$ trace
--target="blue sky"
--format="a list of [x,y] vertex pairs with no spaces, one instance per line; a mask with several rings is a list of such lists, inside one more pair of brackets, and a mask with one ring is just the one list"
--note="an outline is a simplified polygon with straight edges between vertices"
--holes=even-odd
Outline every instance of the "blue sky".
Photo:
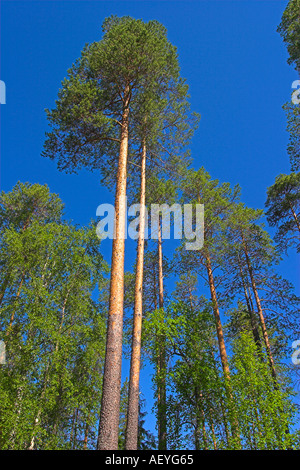
[[[288,1],[275,0],[142,1],[7,1],[1,0],[1,58],[0,79],[5,81],[7,89],[6,105],[1,105],[1,172],[0,189],[9,192],[17,181],[47,183],[51,191],[59,194],[65,205],[66,217],[77,224],[88,224],[99,204],[113,201],[112,195],[99,184],[99,174],[82,170],[78,175],[59,174],[55,163],[40,156],[47,127],[44,109],[53,107],[61,83],[68,69],[80,54],[84,44],[101,39],[101,25],[105,17],[115,14],[119,16],[128,15],[145,20],[156,19],[167,27],[169,39],[178,49],[181,71],[190,87],[192,109],[201,113],[201,122],[191,145],[194,167],[204,166],[215,179],[241,185],[243,202],[252,207],[263,208],[266,198],[266,190],[280,173],[289,173],[290,168],[286,150],[288,139],[285,116],[282,106],[291,97],[291,83],[298,78],[292,67],[287,65],[287,52],[280,35],[275,31]],[[281,273],[294,282],[299,292],[299,263],[294,252],[282,262]],[[133,251],[131,247],[126,257],[126,267],[131,268]],[[110,246],[104,248],[105,258],[110,259]]]

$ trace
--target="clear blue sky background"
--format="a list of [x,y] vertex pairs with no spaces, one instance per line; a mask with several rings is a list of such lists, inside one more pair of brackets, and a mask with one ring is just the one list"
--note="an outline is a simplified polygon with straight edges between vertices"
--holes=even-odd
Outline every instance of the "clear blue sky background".
[[[288,139],[285,116],[282,106],[291,97],[291,83],[298,78],[292,67],[287,65],[287,52],[280,35],[275,31],[288,1],[256,0],[146,1],[7,1],[1,0],[1,62],[0,79],[5,81],[7,89],[7,105],[1,105],[1,190],[10,191],[17,181],[47,183],[51,191],[59,194],[65,205],[66,217],[77,224],[88,224],[99,204],[113,201],[112,195],[99,184],[99,174],[82,171],[77,175],[59,174],[55,163],[40,156],[47,124],[44,109],[53,107],[58,90],[67,70],[79,55],[84,45],[101,39],[101,25],[105,17],[115,14],[119,16],[128,15],[145,20],[155,19],[166,25],[170,41],[178,47],[181,70],[190,87],[192,109],[202,114],[202,119],[191,148],[195,167],[204,166],[214,178],[234,184],[239,183],[242,188],[242,201],[252,207],[263,208],[266,198],[266,190],[280,173],[289,173],[290,168],[286,150]],[[292,251],[282,264],[281,273],[295,283],[299,292],[299,262]],[[131,268],[134,253],[132,246],[126,259],[126,268]],[[108,245],[103,249],[106,259],[111,259]]]

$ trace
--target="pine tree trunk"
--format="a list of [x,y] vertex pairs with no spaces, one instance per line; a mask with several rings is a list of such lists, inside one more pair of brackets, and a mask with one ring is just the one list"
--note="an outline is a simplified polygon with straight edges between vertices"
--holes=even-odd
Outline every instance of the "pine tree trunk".
[[88,422],[86,423],[85,432],[83,446],[83,450],[87,450],[88,435],[89,431],[89,427]]
[[144,140],[143,145],[141,163],[140,212],[139,234],[137,250],[135,289],[134,314],[133,321],[132,346],[130,370],[127,419],[125,445],[125,450],[137,450],[138,442],[138,429],[139,407],[139,387],[140,369],[141,347],[142,318],[143,302],[143,277],[144,255],[145,221],[145,205],[146,183],[146,144]]
[[156,272],[157,266],[154,260],[153,262],[153,294],[154,306],[154,310],[157,310],[158,305],[157,300],[157,285]]
[[195,450],[201,450],[200,447],[200,420],[198,416],[196,416],[196,419],[194,433],[194,440]]
[[197,415],[197,419],[199,419],[198,416],[199,411],[200,413],[200,419],[202,427],[202,434],[204,446],[204,450],[208,450],[208,445],[206,429],[205,424],[205,416],[203,406],[203,397],[201,393],[200,394],[197,386],[195,389],[196,410]]
[[221,410],[224,426],[225,433],[226,437],[226,440],[228,448],[229,448],[230,442],[230,437],[228,425],[227,419],[226,412],[222,396],[220,398],[220,404]]
[[247,265],[250,277],[252,288],[255,299],[260,320],[261,327],[264,341],[267,353],[268,360],[271,371],[272,377],[274,382],[275,388],[278,388],[276,371],[275,370],[275,366],[272,354],[268,335],[264,317],[258,292],[254,276],[252,267],[249,256],[246,242],[243,233],[242,235],[243,247]]
[[205,253],[207,275],[208,273],[208,278],[214,314],[215,318],[217,335],[220,355],[224,375],[226,379],[230,379],[230,374],[226,349],[224,338],[219,309],[216,292],[211,264],[210,257],[208,252]]
[[261,349],[261,345],[259,333],[254,315],[253,305],[252,304],[252,300],[249,294],[248,295],[248,290],[245,281],[244,276],[240,262],[238,262],[241,277],[244,291],[245,298],[247,305],[251,327],[252,332],[255,344],[256,344],[258,350],[260,351]]
[[210,257],[208,251],[205,252],[206,265],[211,296],[211,297],[215,319],[216,329],[218,341],[220,355],[225,381],[225,385],[228,401],[230,405],[233,418],[232,419],[231,424],[233,437],[236,439],[238,444],[240,445],[240,440],[238,427],[238,423],[234,409],[233,395],[232,390],[228,360],[224,338],[223,330],[221,320],[214,280]]
[[[86,421],[85,431],[84,436],[83,446],[83,450],[87,450],[88,441],[88,437],[90,428],[89,420],[90,420],[91,411],[89,411],[88,414]],[[94,369],[94,374],[95,372],[96,366]]]
[[[158,446],[159,450],[166,450],[167,443],[166,440],[167,436],[166,421],[166,380],[165,376],[166,368],[166,362],[165,339],[164,335],[160,335],[159,340],[159,348],[158,369],[159,379],[158,402]],[[158,227],[158,268],[159,276],[158,280],[159,288],[159,308],[162,309],[164,308],[164,298],[163,275],[163,266],[162,243],[162,237],[161,218],[160,216]]]
[[105,358],[99,430],[97,446],[97,450],[118,450],[119,417],[121,380],[122,346],[123,320],[124,286],[124,271],[125,237],[126,198],[127,161],[128,147],[128,135],[129,97],[124,104],[117,178],[115,200],[115,237],[113,241],[111,269],[110,291]]
[[210,419],[210,424],[212,433],[212,437],[213,441],[214,450],[217,450],[217,444],[214,425],[211,415],[211,411],[213,410],[210,409],[209,417]]
[[[271,350],[269,339],[262,308],[258,292],[252,267],[249,255],[248,250],[247,244],[243,232],[242,237],[244,252],[247,264],[253,291],[258,311],[259,315],[260,321],[264,342],[266,349],[269,366],[270,368],[275,390],[279,390],[279,386],[275,366],[275,364]],[[288,425],[286,427],[285,432],[287,435],[290,433]]]
[[[227,421],[226,413],[224,404],[222,396],[220,396],[220,403],[221,411],[223,419],[224,427],[226,438],[227,444],[229,448],[230,438],[229,431]],[[211,355],[212,355],[213,369],[215,373],[215,377],[217,380],[218,374],[218,372],[215,359],[214,354],[212,347],[210,347]]]
[[204,413],[202,408],[201,410],[201,417],[202,429],[202,433],[204,445],[204,450],[208,450],[207,436],[205,422],[205,418]]

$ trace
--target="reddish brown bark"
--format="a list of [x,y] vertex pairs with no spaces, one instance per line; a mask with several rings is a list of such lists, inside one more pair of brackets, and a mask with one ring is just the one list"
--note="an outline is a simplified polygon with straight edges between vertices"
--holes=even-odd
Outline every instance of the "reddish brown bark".
[[250,277],[252,288],[256,303],[261,325],[262,333],[267,353],[268,360],[275,386],[277,387],[277,377],[275,369],[275,365],[271,350],[269,339],[264,317],[262,308],[258,292],[252,267],[249,255],[248,250],[247,244],[245,239],[243,233],[242,234],[243,248]]
[[[158,446],[159,450],[166,450],[167,446],[166,409],[166,381],[165,377],[166,367],[166,362],[165,339],[164,335],[160,335],[158,339],[159,345],[158,372],[159,379],[158,394]],[[163,274],[163,266],[162,243],[161,220],[160,216],[158,227],[158,269],[159,277],[158,275],[159,293],[159,308],[164,309],[164,297]]]
[[129,385],[126,436],[125,446],[126,450],[137,450],[138,442],[138,428],[139,406],[139,386],[140,372],[141,344],[142,322],[143,298],[143,278],[144,256],[145,220],[145,205],[146,183],[146,145],[144,141],[143,145],[141,163],[140,213],[139,234],[137,250],[136,272],[135,285],[135,293],[132,340],[131,360]]
[[89,426],[88,422],[86,423],[85,432],[83,446],[83,450],[87,450],[88,436],[89,430]]
[[124,280],[125,229],[126,207],[126,190],[127,168],[128,142],[128,135],[129,97],[124,105],[123,114],[117,178],[115,200],[115,237],[113,241],[112,254],[109,307],[107,328],[106,349],[103,382],[102,396],[97,449],[102,450],[118,450],[119,415],[121,379],[122,345],[123,321]]
[[226,379],[230,379],[230,374],[226,349],[220,315],[215,286],[213,274],[210,257],[208,252],[206,250],[205,256],[207,273],[208,275],[208,279],[213,307],[214,314],[215,318],[217,335],[220,355],[224,375]]
[[218,341],[220,355],[225,381],[226,392],[228,400],[232,410],[232,414],[233,418],[231,423],[232,427],[232,431],[233,437],[237,438],[237,442],[240,446],[239,428],[238,423],[234,409],[234,405],[233,398],[229,366],[224,337],[217,297],[214,280],[210,257],[209,253],[206,249],[205,255],[206,265],[211,296],[211,297],[215,319],[216,329]]
[[[220,404],[223,420],[226,437],[228,447],[229,446],[230,440],[229,431],[228,427],[226,414],[224,404],[222,397],[221,395],[220,398]],[[213,367],[215,374],[216,379],[218,377],[218,373],[217,369],[216,362],[214,354],[212,347],[210,347],[210,351],[212,356]]]
[[239,260],[238,263],[242,282],[244,291],[245,298],[247,305],[251,327],[252,332],[255,343],[259,351],[260,349],[261,351],[261,345],[259,332],[257,327],[256,322],[254,315],[254,312],[253,305],[251,297],[250,292],[248,292],[248,287],[246,284],[242,268]]

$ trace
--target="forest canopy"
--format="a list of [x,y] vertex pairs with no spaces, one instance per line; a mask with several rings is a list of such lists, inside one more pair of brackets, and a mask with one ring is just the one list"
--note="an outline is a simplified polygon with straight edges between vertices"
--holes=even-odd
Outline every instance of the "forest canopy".
[[[299,339],[299,299],[294,284],[281,273],[281,261],[298,255],[300,248],[299,104],[283,102],[289,140],[285,157],[290,163],[290,174],[279,174],[272,185],[265,189],[265,207],[248,207],[243,200],[241,187],[215,178],[206,168],[205,160],[198,167],[191,151],[193,136],[201,126],[199,110],[194,110],[188,82],[182,75],[179,50],[169,39],[166,27],[156,20],[145,21],[128,16],[112,15],[103,21],[101,39],[86,45],[63,79],[53,108],[46,110],[47,126],[41,158],[50,159],[61,173],[96,172],[114,200],[114,232],[110,262],[106,262],[107,246],[97,233],[97,220],[91,220],[87,226],[79,226],[66,219],[64,201],[45,184],[17,181],[10,191],[1,191],[0,198],[0,338],[5,354],[0,355],[0,448],[4,450],[277,450],[296,449],[300,447],[299,408],[296,399],[299,382],[299,362],[290,360],[292,343]],[[204,205],[203,243],[200,249],[186,249],[187,238],[171,241],[164,239],[162,213],[158,215],[154,238],[148,239],[144,222],[153,204],[183,207],[190,204],[192,229],[197,227],[197,206]],[[300,0],[289,0],[278,29],[288,54],[288,64],[300,71],[299,21]],[[127,245],[125,234],[126,203],[139,205],[138,236],[136,240],[136,258],[131,260],[131,270],[126,270],[124,261]],[[146,390],[141,380],[143,368],[151,371],[152,388]],[[155,421],[155,429],[148,429],[147,418],[150,414]],[[150,392],[155,400],[152,410],[147,402]],[[128,376],[121,375],[125,361],[128,365]],[[169,217],[173,228],[176,219]]]

